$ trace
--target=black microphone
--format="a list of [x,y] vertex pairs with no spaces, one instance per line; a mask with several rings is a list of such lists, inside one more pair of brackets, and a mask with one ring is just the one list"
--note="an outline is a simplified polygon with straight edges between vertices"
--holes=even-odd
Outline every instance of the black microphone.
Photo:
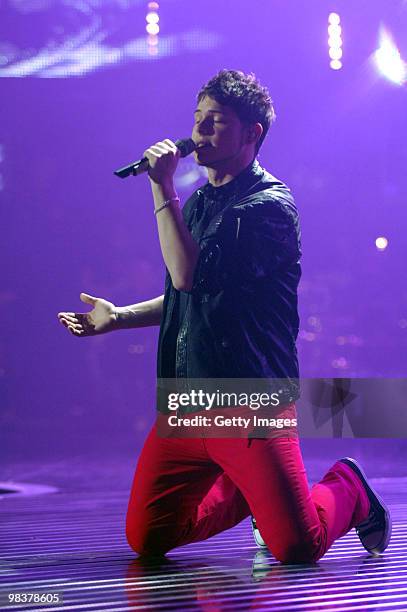
[[[149,165],[148,159],[145,157],[141,158],[141,159],[115,171],[114,172],[115,175],[121,178],[125,178],[131,175],[136,176],[144,172],[148,171]],[[177,140],[175,144],[181,153],[181,157],[185,157],[192,153],[196,149],[196,145],[194,141],[190,138],[186,139]]]

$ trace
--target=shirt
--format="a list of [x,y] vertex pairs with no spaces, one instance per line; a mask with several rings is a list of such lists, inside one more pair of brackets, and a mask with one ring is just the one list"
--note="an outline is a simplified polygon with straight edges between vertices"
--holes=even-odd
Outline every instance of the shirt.
[[[299,370],[295,343],[298,332],[297,288],[301,273],[299,261],[301,254],[298,212],[288,187],[265,170],[255,160],[227,185],[215,187],[208,183],[194,192],[182,209],[184,220],[201,249],[194,273],[193,288],[187,292],[175,290],[167,269],[157,360],[157,378],[251,378],[286,379],[286,401],[297,399]],[[157,409],[166,412],[166,406],[160,402],[159,392]]]

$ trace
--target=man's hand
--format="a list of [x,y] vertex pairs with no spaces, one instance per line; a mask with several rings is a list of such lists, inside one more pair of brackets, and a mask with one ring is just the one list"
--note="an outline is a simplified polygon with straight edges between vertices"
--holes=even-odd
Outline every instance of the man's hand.
[[149,166],[148,174],[153,182],[162,185],[172,184],[173,176],[176,170],[181,153],[174,143],[171,139],[166,139],[150,147],[144,152],[143,156],[148,158]]
[[92,336],[112,331],[117,328],[117,311],[116,306],[112,303],[103,299],[94,297],[84,293],[80,293],[80,298],[82,302],[92,305],[93,309],[87,313],[62,312],[58,313],[58,317],[61,324],[65,326],[72,334],[78,337]]

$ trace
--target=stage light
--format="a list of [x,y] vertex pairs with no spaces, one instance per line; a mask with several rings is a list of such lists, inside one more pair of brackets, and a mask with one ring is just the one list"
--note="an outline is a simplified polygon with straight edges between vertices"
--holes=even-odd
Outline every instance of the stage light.
[[147,40],[147,51],[149,56],[155,56],[159,55],[159,46],[158,35],[160,31],[159,22],[159,17],[158,10],[159,6],[157,2],[148,2],[148,11],[146,15],[146,19],[147,25],[146,24]]
[[328,27],[328,32],[329,36],[337,37],[341,36],[342,32],[342,29],[340,25],[336,25],[330,24]]
[[342,47],[342,45],[343,43],[340,35],[336,36],[330,36],[328,39],[328,46],[330,47],[334,47],[338,48]]
[[376,246],[378,250],[383,250],[387,248],[388,244],[388,240],[384,237],[378,237],[375,242]]
[[329,49],[329,54],[330,58],[334,60],[338,60],[341,59],[343,53],[341,48],[337,48],[333,47]]
[[335,70],[338,70],[342,68],[342,62],[339,60],[332,60],[330,63],[330,67]]
[[377,68],[382,75],[390,81],[396,84],[401,85],[407,82],[407,65],[401,57],[400,53],[391,36],[384,28],[382,28],[379,37],[379,46],[374,55]]
[[331,363],[334,368],[339,369],[347,369],[349,365],[349,364],[346,358],[344,357],[339,357],[336,359],[332,360],[332,362]]
[[155,12],[151,12],[146,15],[146,19],[147,23],[157,24],[159,21],[159,15]]
[[155,35],[151,35],[151,33],[148,37],[148,45],[151,46],[157,46],[158,44],[158,37]]
[[150,23],[148,23],[146,27],[146,31],[149,33],[147,34],[156,35],[159,33],[159,28],[158,24]]
[[330,13],[328,20],[329,24],[338,25],[339,25],[340,21],[340,16],[336,13]]
[[342,28],[340,24],[340,16],[336,13],[330,13],[328,20],[328,50],[330,61],[330,67],[334,70],[338,70],[342,68],[342,62],[340,61],[343,55],[342,47],[343,43],[341,35],[342,33]]

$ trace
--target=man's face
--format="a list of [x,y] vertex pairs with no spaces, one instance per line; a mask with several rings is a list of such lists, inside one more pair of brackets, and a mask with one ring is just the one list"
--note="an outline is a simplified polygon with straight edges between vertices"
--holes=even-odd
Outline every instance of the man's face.
[[210,97],[204,97],[198,104],[197,108],[194,114],[194,124],[192,132],[192,138],[198,146],[194,154],[195,159],[198,164],[203,166],[216,168],[223,162],[239,156],[245,144],[245,136],[246,128],[232,108],[220,104]]

